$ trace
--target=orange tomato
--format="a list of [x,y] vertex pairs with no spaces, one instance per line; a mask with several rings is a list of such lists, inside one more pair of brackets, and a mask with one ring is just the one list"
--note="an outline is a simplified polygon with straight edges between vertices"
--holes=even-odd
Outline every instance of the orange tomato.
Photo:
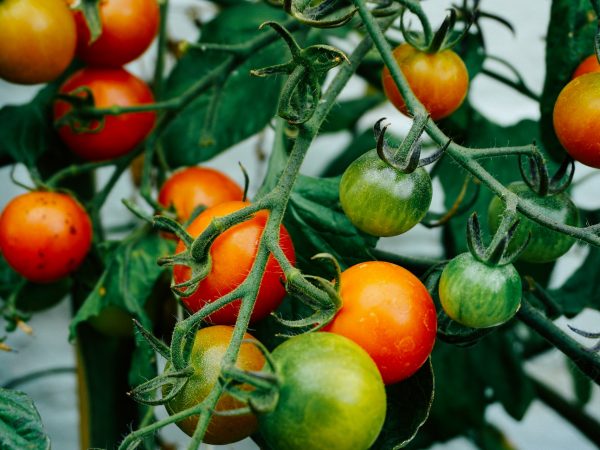
[[[233,290],[244,281],[254,262],[260,239],[268,218],[268,211],[260,211],[251,218],[230,228],[216,238],[210,249],[212,264],[210,272],[200,283],[197,289],[191,296],[182,298],[184,304],[190,312],[194,313],[206,304],[214,301]],[[286,293],[281,281],[284,275],[278,263],[271,254],[268,260],[259,290],[251,321],[257,321],[266,316],[278,307]],[[220,204],[204,211],[190,224],[187,230],[194,237],[200,235],[216,217],[223,217],[247,206],[248,202],[234,201]],[[207,321],[217,324],[233,324],[238,316],[240,301],[236,300],[208,316]],[[296,261],[291,237],[282,225],[280,231],[280,244],[284,252],[292,264]],[[174,267],[173,275],[175,283],[183,283],[191,278],[191,268],[179,265]],[[178,253],[184,251],[185,245],[180,241],[176,249]]]
[[577,68],[573,74],[572,79],[574,79],[580,76],[584,75],[588,73],[600,72],[600,65],[598,61],[597,56],[593,54],[584,59]]
[[324,330],[342,335],[354,341],[364,349],[376,363],[386,384],[396,383],[411,376],[424,364],[433,349],[437,328],[437,318],[434,303],[426,288],[417,277],[402,267],[386,262],[373,261],[358,264],[349,268],[342,273],[340,283],[342,307]]
[[209,208],[228,201],[242,201],[243,191],[237,184],[226,175],[214,169],[203,167],[188,167],[174,173],[161,187],[158,198],[159,203],[165,207],[173,206],[180,220],[185,221],[189,219],[196,208],[201,205]]

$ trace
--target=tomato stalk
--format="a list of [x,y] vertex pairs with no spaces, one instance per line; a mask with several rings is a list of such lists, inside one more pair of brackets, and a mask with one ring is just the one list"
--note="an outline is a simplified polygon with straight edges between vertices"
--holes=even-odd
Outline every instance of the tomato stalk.
[[167,42],[167,21],[169,6],[169,0],[159,0],[159,11],[160,17],[157,47],[157,55],[152,86],[154,94],[156,99],[161,99],[163,94],[164,78],[164,71]]

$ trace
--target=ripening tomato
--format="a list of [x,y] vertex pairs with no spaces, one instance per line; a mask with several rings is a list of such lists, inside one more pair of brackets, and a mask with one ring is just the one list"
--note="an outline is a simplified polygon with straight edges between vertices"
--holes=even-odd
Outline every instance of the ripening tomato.
[[42,191],[25,193],[11,200],[5,208],[0,218],[0,250],[11,267],[24,277],[32,281],[42,283],[56,281],[77,269],[89,251],[92,239],[92,226],[88,215],[82,206],[68,194]]
[[373,261],[355,265],[344,271],[341,276],[340,284],[341,308],[324,330],[345,336],[364,348],[377,365],[386,384],[396,383],[411,376],[425,363],[433,348],[437,330],[437,316],[433,301],[425,286],[409,271],[399,266],[386,262]]
[[[196,334],[189,363],[195,370],[181,391],[171,400],[164,405],[171,415],[194,406],[204,400],[218,381],[222,361],[233,334],[233,327],[218,325],[201,329]],[[214,445],[220,445],[229,444],[243,439],[254,433],[258,427],[257,417],[249,413],[240,415],[230,416],[216,414],[211,417],[203,442]],[[249,371],[258,371],[262,369],[265,363],[265,358],[259,349],[251,343],[242,343],[236,362],[236,368]],[[227,411],[241,408],[246,405],[226,393],[221,396],[216,406],[215,411]],[[191,437],[194,433],[198,420],[198,416],[192,416],[176,423],[179,428]],[[251,334],[246,333],[243,339],[256,340]],[[163,393],[167,393],[169,389],[163,388]],[[169,369],[168,363],[165,370]]]
[[78,11],[74,12],[77,28],[77,57],[90,65],[101,66],[119,67],[137,58],[149,47],[157,33],[160,17],[157,0],[101,0],[100,5],[100,15],[102,26],[102,33],[94,42],[90,43],[90,33],[82,13]]
[[[260,211],[251,218],[228,229],[215,239],[210,250],[212,264],[210,272],[200,283],[196,291],[191,296],[182,298],[184,304],[190,312],[194,313],[206,304],[214,301],[233,290],[244,281],[253,264],[260,239],[268,217],[268,211]],[[268,260],[251,319],[252,323],[265,317],[278,307],[286,293],[281,281],[285,275],[271,254]],[[204,211],[190,224],[187,230],[195,238],[203,232],[214,218],[226,216],[248,205],[248,202],[234,201],[220,204]],[[236,300],[208,316],[207,321],[217,324],[233,324],[238,316],[240,301]],[[291,237],[282,225],[280,231],[280,244],[287,257],[293,264],[296,260]],[[179,265],[174,267],[173,275],[175,283],[181,283],[190,279],[191,273],[190,267]],[[183,252],[185,245],[179,241],[176,252]]]
[[[468,73],[465,64],[459,56],[451,50],[445,50],[435,53],[429,53],[421,51],[405,43],[394,49],[393,55],[415,95],[430,114],[434,121],[448,116],[460,107],[466,96],[469,83]],[[404,114],[409,115],[404,101],[394,81],[388,68],[384,67],[382,74],[382,81],[386,97]]]
[[[87,160],[98,161],[112,159],[126,154],[133,150],[148,134],[154,126],[155,116],[154,111],[130,113],[118,115],[108,115],[104,117],[104,127],[98,131],[78,133],[74,131],[67,125],[62,126],[58,131],[61,138],[74,153]],[[70,93],[76,89],[86,86],[92,91],[96,108],[104,108],[114,106],[132,106],[153,103],[154,99],[151,91],[143,81],[123,69],[92,68],[88,67],[81,70],[72,75],[60,88],[61,93]],[[54,105],[54,120],[58,120],[72,108],[70,104],[62,100],[57,100]]]
[[596,55],[594,54],[584,59],[578,66],[573,74],[572,79],[574,79],[580,76],[584,75],[588,73],[593,73],[600,72],[600,64]]
[[11,82],[25,84],[46,83],[56,78],[67,68],[74,56],[76,41],[76,32],[74,20],[64,0],[0,0],[0,77]]
[[561,144],[573,159],[591,167],[600,168],[600,133],[597,128],[600,121],[600,73],[588,73],[574,79],[563,88],[556,101],[553,113],[553,123],[556,134]]
[[260,431],[271,449],[295,450],[365,450],[371,447],[382,429],[386,413],[386,392],[377,368],[367,353],[352,341],[336,334],[320,332],[299,335],[291,338],[276,348],[272,354],[280,381],[279,398],[275,409],[271,412],[259,415]]
[[228,201],[241,201],[243,197],[243,191],[237,184],[226,175],[214,169],[203,167],[188,167],[174,173],[163,185],[159,193],[158,202],[165,207],[173,206],[180,220],[185,221],[189,219],[196,208],[202,205],[209,208]]

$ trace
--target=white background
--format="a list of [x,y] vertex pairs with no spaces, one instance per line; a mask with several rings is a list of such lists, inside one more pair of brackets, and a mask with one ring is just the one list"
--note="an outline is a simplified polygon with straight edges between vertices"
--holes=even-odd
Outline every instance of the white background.
[[[491,21],[484,22],[489,53],[505,58],[518,68],[529,86],[536,92],[541,92],[544,75],[544,39],[550,4],[549,0],[534,0],[527,2],[516,0],[493,1],[482,0],[482,8],[508,18],[518,30],[514,37],[506,29]],[[67,330],[70,314],[67,301],[58,306],[35,316],[31,322],[34,332],[32,337],[17,333],[10,336],[8,344],[18,352],[9,354],[0,353],[0,385],[17,376],[50,367],[74,367],[73,349],[67,341]],[[518,449],[585,450],[595,448],[584,437],[541,403],[535,402],[522,422],[516,422],[506,415],[500,406],[494,404],[487,412],[488,419],[501,428]],[[75,375],[65,374],[46,378],[21,386],[35,401],[56,450],[78,449],[78,420]],[[479,76],[473,81],[469,95],[473,104],[486,115],[504,124],[513,123],[523,118],[539,116],[538,106],[532,101],[489,79]],[[254,189],[259,183],[265,166],[256,160],[256,139],[250,139],[212,161],[210,165],[226,171],[242,183],[236,161],[242,161],[252,176]],[[438,242],[439,231],[431,231],[419,226],[399,238],[382,239],[381,245],[392,250],[414,255],[440,256],[441,252]],[[196,39],[197,32],[190,22],[188,13],[192,8],[206,21],[213,13],[212,4],[191,0],[172,0],[171,15],[168,27],[170,35],[177,39]],[[553,386],[568,398],[573,398],[563,356],[555,350],[528,364],[531,373]],[[302,170],[305,174],[317,174],[320,168],[348,143],[350,136],[343,133],[318,141],[310,151]],[[103,212],[106,225],[128,222],[130,215],[120,204],[120,198],[132,196],[132,187],[128,176],[123,176]],[[575,270],[587,252],[586,247],[577,245],[559,263],[552,283],[557,286]],[[600,208],[600,200],[597,195],[600,179],[594,178],[578,186],[572,194],[576,203],[587,208]],[[13,85],[0,81],[0,105],[21,103],[29,100],[38,88]],[[408,125],[407,120],[391,107],[382,107],[367,116],[361,125],[365,128],[381,117],[388,117],[398,132]],[[0,169],[0,208],[21,191],[9,181],[8,168]],[[600,327],[600,312],[588,311],[569,323],[580,328],[595,331]],[[142,77],[150,78],[154,56],[152,49],[141,59],[128,67]],[[432,0],[423,4],[434,22],[440,22],[450,1]],[[165,431],[166,440],[180,442],[183,449],[188,438],[173,425]],[[600,420],[600,390],[595,386],[593,400],[585,409]],[[473,447],[466,440],[458,439],[449,443],[436,445],[435,449],[468,449]],[[353,82],[343,94],[347,96],[360,95],[364,87],[360,82]],[[440,211],[443,200],[440,190],[436,188],[432,208]],[[592,170],[578,165],[576,180]],[[234,448],[255,448],[252,443],[245,443]],[[17,176],[26,180],[25,171],[19,170]],[[268,142],[261,146],[266,152],[269,148]],[[110,173],[102,172],[100,182]],[[566,320],[558,323],[564,327]]]

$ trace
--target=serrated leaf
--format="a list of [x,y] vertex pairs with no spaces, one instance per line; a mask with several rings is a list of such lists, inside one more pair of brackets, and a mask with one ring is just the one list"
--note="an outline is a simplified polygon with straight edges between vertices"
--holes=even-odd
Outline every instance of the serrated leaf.
[[17,391],[0,388],[0,447],[4,450],[50,450],[50,441],[43,427],[40,416],[33,402],[25,393]]
[[[164,134],[163,143],[169,163],[172,167],[195,164],[209,159],[239,142],[263,129],[274,116],[277,108],[282,81],[281,77],[258,78],[250,75],[250,70],[284,62],[288,54],[283,42],[277,41],[267,47],[255,53],[228,75],[224,85],[203,94],[177,115]],[[265,32],[258,29],[259,25],[267,20],[282,21],[287,17],[282,11],[264,4],[245,3],[226,9],[203,27],[200,42],[217,42],[221,44],[234,44],[243,43]],[[207,73],[222,63],[227,54],[222,52],[190,50],[176,65],[167,81],[167,97],[174,97],[179,95]],[[209,107],[214,95],[219,95],[213,117],[207,120]]]
[[394,450],[402,448],[410,442],[428,418],[434,396],[434,377],[430,359],[413,376],[397,384],[386,386],[387,406],[386,419],[382,430],[372,449],[381,450]]

